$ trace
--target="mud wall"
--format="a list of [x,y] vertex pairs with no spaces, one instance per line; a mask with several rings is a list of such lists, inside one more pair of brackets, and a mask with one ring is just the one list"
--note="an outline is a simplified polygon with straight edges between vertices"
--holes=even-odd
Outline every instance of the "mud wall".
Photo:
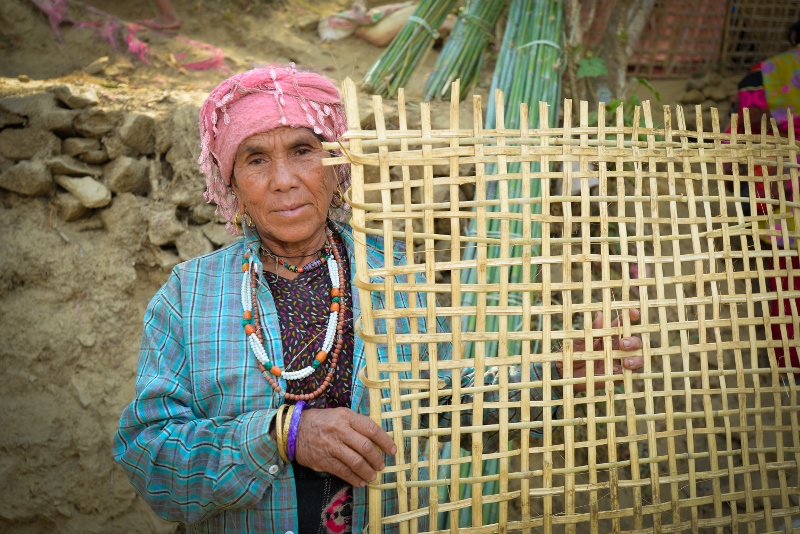
[[132,398],[142,315],[149,300],[177,262],[214,250],[232,239],[202,196],[204,181],[198,170],[197,97],[139,98],[107,100],[98,86],[65,85],[32,87],[30,83],[0,97],[0,286],[0,389],[2,393],[0,448],[0,530],[7,532],[172,532],[177,526],[155,518],[112,459],[112,440],[122,409]]

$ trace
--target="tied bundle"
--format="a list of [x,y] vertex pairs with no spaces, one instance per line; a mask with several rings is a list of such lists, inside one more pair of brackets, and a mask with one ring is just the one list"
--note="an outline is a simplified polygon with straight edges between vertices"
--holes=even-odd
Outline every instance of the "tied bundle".
[[425,101],[439,98],[444,99],[448,98],[452,83],[457,79],[461,80],[459,98],[464,99],[479,77],[486,48],[493,38],[495,26],[502,13],[506,10],[508,2],[495,0],[470,0],[460,15],[452,33],[447,40],[427,81],[422,95]]
[[437,30],[454,7],[458,0],[422,0],[397,36],[371,67],[365,76],[362,85],[373,93],[388,97],[395,97],[399,88],[404,87],[416,67],[422,60],[438,36]]

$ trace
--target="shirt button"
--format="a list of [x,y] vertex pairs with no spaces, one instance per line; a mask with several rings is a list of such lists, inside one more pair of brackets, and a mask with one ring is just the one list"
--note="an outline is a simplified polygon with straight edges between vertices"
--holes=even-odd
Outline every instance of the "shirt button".
[[271,475],[275,475],[279,471],[279,467],[277,465],[273,465],[269,467],[268,471]]
[[294,534],[293,531],[288,531],[284,534]]

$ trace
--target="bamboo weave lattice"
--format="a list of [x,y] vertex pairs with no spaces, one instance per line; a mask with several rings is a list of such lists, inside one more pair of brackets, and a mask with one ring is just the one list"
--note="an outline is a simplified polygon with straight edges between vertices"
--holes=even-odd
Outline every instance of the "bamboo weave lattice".
[[[484,130],[480,97],[473,98],[473,123],[460,124],[458,101],[451,104],[450,129],[432,129],[429,104],[414,106],[422,128],[407,129],[411,116],[400,93],[398,129],[386,129],[381,99],[374,96],[375,131],[360,130],[355,86],[347,79],[343,89],[350,129],[343,142],[347,157],[327,161],[352,163],[351,199],[356,246],[356,273],[363,313],[357,327],[366,344],[371,416],[391,432],[399,451],[369,490],[370,533],[395,525],[402,532],[749,532],[798,532],[800,433],[797,367],[780,368],[778,354],[800,345],[785,329],[799,329],[798,289],[775,288],[775,278],[799,276],[796,225],[800,204],[791,201],[786,190],[798,191],[797,145],[793,137],[749,135],[749,119],[744,132],[720,133],[719,119],[687,132],[681,110],[665,109],[666,126],[654,127],[647,102],[640,111],[645,127],[624,126],[621,111],[608,123],[600,105],[598,126],[589,127],[585,102],[576,111],[566,100],[563,125],[547,125],[546,104],[541,104],[539,128],[528,128],[529,109],[521,106],[522,130],[504,129],[503,94],[497,94],[497,129]],[[610,344],[613,335],[640,335],[644,365],[640,372],[620,371],[616,387],[572,377],[574,363],[603,361],[610,377],[612,360],[624,356]],[[404,260],[385,252],[385,267],[367,266],[367,241],[380,235],[388,251],[400,242],[408,252]],[[440,378],[472,369],[477,377],[496,373],[495,384],[467,386]],[[467,452],[440,453],[444,441],[460,443],[465,435],[473,438]],[[481,505],[495,502],[500,512],[492,523],[484,517]],[[461,283],[460,271],[477,268],[477,284]],[[499,332],[483,331],[489,315],[499,315]],[[461,332],[462,317],[476,315],[475,331]],[[470,218],[477,218],[477,237],[467,237],[463,229]],[[481,472],[485,459],[499,459],[497,472]],[[756,199],[755,183],[766,179],[766,198]],[[593,350],[577,350],[597,336],[605,341]],[[522,317],[522,328],[511,332],[507,327],[512,316]],[[789,303],[779,314],[769,313],[774,300]],[[474,359],[463,358],[465,343],[475,343]],[[491,218],[500,220],[501,232],[486,232]],[[534,181],[541,181],[541,199],[529,195]],[[460,305],[469,291],[478,294],[473,306]],[[521,269],[521,282],[508,283],[510,270]],[[521,382],[510,381],[511,366],[520,366]],[[629,308],[642,309],[640,321],[629,321]],[[530,370],[535,362],[543,363],[541,381]],[[480,438],[500,436],[494,451]],[[602,327],[591,327],[595,312],[603,312]],[[442,427],[439,416],[451,413],[452,426]],[[522,341],[518,354],[507,351],[512,340]],[[381,505],[395,498],[399,505],[393,513]],[[557,378],[552,362],[563,362],[563,377]],[[449,331],[434,329],[437,317],[449,325]],[[464,259],[469,246],[478,246],[473,260]],[[387,359],[379,361],[379,345],[387,346]],[[512,196],[514,180],[521,180],[520,194]],[[575,385],[586,382],[589,391],[577,394]],[[497,492],[486,493],[486,482],[496,482]],[[460,423],[463,414],[472,414],[470,425]],[[461,475],[464,464],[472,467],[471,476]],[[465,514],[473,527],[459,527]],[[486,198],[495,181],[496,198]],[[493,340],[497,353],[483,350]],[[587,375],[600,377],[589,364]],[[410,324],[410,335],[397,325]],[[543,388],[541,401],[532,388]],[[460,400],[473,393],[474,403]],[[510,231],[517,224],[521,238]]]

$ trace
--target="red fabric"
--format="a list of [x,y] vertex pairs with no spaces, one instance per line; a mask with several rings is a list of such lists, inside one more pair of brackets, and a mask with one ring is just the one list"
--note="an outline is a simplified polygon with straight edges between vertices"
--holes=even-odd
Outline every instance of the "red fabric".
[[[800,259],[794,256],[791,263],[794,275],[791,280],[791,290],[786,258],[779,258],[778,271],[785,272],[785,276],[769,278],[768,283],[770,291],[776,292],[779,282],[783,291],[800,290]],[[780,316],[792,318],[792,300],[796,310],[800,311],[800,298],[783,298],[770,301],[770,316],[774,318]],[[789,361],[787,361],[784,348],[775,348],[778,367],[800,367],[797,347],[789,347]],[[772,337],[775,341],[784,339],[781,333],[781,324],[771,324]],[[792,323],[786,325],[786,339],[795,340],[795,334]],[[773,263],[770,258],[768,268],[773,269]],[[795,374],[800,377],[800,372]]]

